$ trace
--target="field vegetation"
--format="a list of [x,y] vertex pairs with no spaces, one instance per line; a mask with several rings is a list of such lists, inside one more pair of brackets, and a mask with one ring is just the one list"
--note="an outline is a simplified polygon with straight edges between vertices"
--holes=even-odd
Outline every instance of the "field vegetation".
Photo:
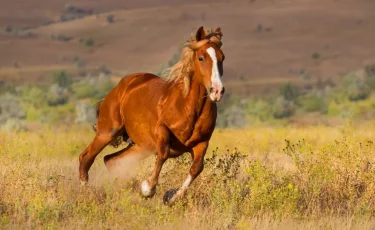
[[0,133],[0,228],[5,229],[23,228],[44,229],[76,228],[83,229],[187,229],[372,229],[375,225],[373,218],[375,211],[375,177],[374,150],[375,122],[354,125],[349,123],[335,128],[324,126],[312,126],[300,128],[291,126],[281,127],[255,127],[247,129],[216,129],[205,162],[205,169],[193,184],[185,197],[173,207],[167,207],[162,202],[162,197],[167,190],[180,186],[188,172],[191,162],[189,155],[184,155],[180,158],[168,160],[163,168],[156,195],[153,199],[145,200],[139,194],[139,183],[151,172],[155,159],[151,157],[135,166],[124,167],[118,174],[110,174],[105,167],[101,157],[116,150],[109,146],[97,158],[90,173],[91,178],[89,187],[80,187],[77,177],[78,155],[90,141],[94,134],[88,126],[76,125],[69,128],[46,128],[33,132],[16,132]]
[[[44,229],[76,228],[93,229],[350,229],[373,229],[375,209],[375,160],[374,150],[375,123],[370,120],[375,111],[374,84],[374,74],[371,66],[363,70],[343,75],[339,82],[319,81],[311,88],[302,88],[290,83],[280,85],[279,90],[269,95],[241,99],[229,93],[219,105],[219,117],[205,162],[205,170],[193,184],[185,197],[172,207],[165,206],[162,201],[165,191],[179,187],[189,171],[191,160],[188,154],[176,159],[170,159],[163,168],[155,198],[146,200],[140,196],[140,182],[150,174],[156,158],[151,157],[141,162],[128,162],[119,170],[109,173],[103,164],[103,156],[116,150],[109,146],[97,158],[90,172],[90,185],[82,188],[78,182],[78,156],[95,136],[90,125],[95,123],[94,104],[106,95],[115,84],[109,70],[103,67],[98,74],[76,79],[66,70],[57,70],[52,74],[50,84],[17,86],[6,83],[1,84],[0,117],[0,228],[5,229],[23,228]],[[176,58],[176,54],[167,64],[172,65]],[[305,123],[301,123],[300,118],[305,117]]]

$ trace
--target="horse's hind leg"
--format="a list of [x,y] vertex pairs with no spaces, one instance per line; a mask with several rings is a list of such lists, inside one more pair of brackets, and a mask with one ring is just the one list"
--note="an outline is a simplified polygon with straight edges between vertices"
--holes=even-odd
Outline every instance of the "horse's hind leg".
[[134,144],[129,144],[128,146],[114,153],[105,156],[104,158],[104,162],[107,167],[109,170],[115,166],[117,164],[121,164],[121,161],[128,157],[134,160],[138,161],[149,156],[151,154],[149,154],[144,150]]
[[98,118],[96,127],[94,128],[96,131],[96,135],[94,139],[90,145],[80,154],[79,161],[80,162],[79,169],[79,178],[82,184],[87,183],[88,179],[88,172],[96,157],[107,145],[120,135],[123,135],[125,130],[123,129],[122,120],[120,115],[119,102],[113,98],[117,98],[117,90],[111,90],[108,94],[106,98],[98,104],[97,109],[97,116]]
[[106,155],[104,158],[104,162],[110,172],[116,172],[129,174],[132,173],[137,163],[143,159],[151,155],[149,152],[133,144],[129,144],[128,146],[112,154]]
[[110,143],[113,138],[111,133],[109,132],[107,133],[97,133],[94,139],[90,145],[80,154],[79,160],[80,164],[79,167],[79,177],[81,184],[86,184],[88,181],[88,172],[96,157],[106,145]]

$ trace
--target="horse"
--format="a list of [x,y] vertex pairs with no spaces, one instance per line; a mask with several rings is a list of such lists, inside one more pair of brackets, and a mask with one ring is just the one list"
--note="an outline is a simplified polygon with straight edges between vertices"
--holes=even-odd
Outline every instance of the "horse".
[[108,144],[117,147],[122,141],[129,141],[127,147],[104,157],[104,162],[109,171],[118,161],[128,156],[135,157],[140,160],[152,155],[156,155],[156,163],[150,176],[141,183],[140,188],[142,196],[146,198],[152,198],[156,192],[156,187],[162,167],[168,158],[174,158],[186,153],[190,153],[193,161],[186,179],[178,190],[169,190],[164,197],[164,203],[171,205],[179,198],[183,196],[188,188],[203,170],[204,166],[204,158],[213,132],[215,128],[217,116],[217,104],[221,99],[225,91],[222,81],[224,54],[221,49],[223,36],[220,26],[215,30],[201,26],[191,37],[182,48],[180,60],[174,65],[166,69],[162,77],[146,72],[135,73],[124,76],[113,89],[109,91],[105,98],[98,102],[96,111],[97,121],[94,127],[96,134],[93,140],[79,156],[79,179],[82,185],[88,183],[88,172],[96,157]]

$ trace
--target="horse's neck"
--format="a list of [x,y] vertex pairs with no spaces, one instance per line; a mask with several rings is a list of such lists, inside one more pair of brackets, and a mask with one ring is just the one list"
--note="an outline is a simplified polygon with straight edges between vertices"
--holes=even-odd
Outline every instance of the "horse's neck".
[[201,112],[202,109],[207,99],[208,99],[207,94],[205,87],[200,84],[199,83],[194,76],[191,80],[190,88],[188,93],[186,97],[185,98],[185,106],[192,112],[197,113]]

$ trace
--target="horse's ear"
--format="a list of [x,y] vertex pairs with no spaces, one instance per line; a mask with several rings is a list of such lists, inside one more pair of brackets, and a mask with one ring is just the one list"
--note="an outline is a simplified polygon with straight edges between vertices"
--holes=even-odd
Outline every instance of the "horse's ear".
[[200,41],[204,39],[205,38],[205,34],[203,26],[202,26],[197,30],[196,35],[196,41]]
[[222,36],[221,28],[219,26],[217,29],[216,27],[215,33],[217,33],[221,35]]

